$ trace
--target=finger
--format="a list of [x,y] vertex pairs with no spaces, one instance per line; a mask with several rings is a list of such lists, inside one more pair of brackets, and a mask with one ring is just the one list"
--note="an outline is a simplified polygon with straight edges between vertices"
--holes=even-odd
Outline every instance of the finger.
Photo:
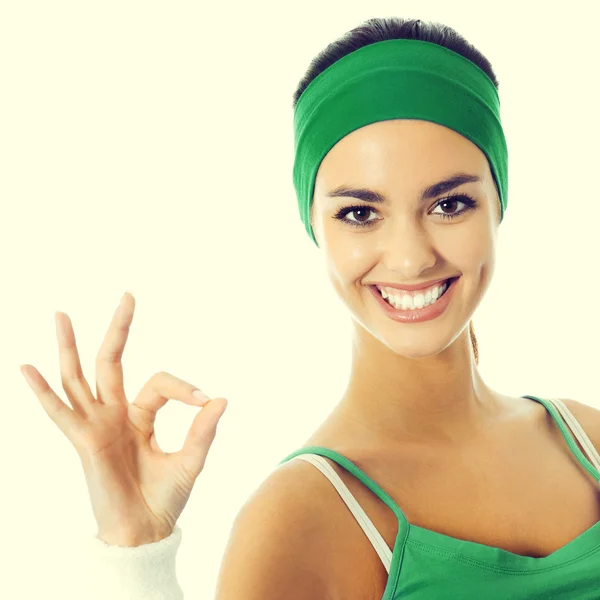
[[71,320],[66,313],[55,312],[56,332],[59,351],[59,358],[62,386],[74,410],[80,414],[85,414],[88,406],[96,401],[87,382],[84,377],[76,344],[75,336]]
[[[154,429],[154,424],[158,410],[171,399],[177,400],[193,406],[203,406],[211,399],[193,385],[169,373],[159,372],[152,376],[143,387],[134,401],[129,406],[129,414],[132,421],[145,435],[151,435]],[[203,397],[199,399],[192,395],[193,390],[198,390]]]
[[21,371],[28,383],[40,402],[46,413],[50,418],[66,436],[70,441],[74,443],[75,435],[80,425],[81,419],[70,407],[65,404],[51,388],[45,379],[36,368],[28,364],[19,366]]
[[126,293],[115,311],[107,332],[99,351],[96,361],[96,384],[97,398],[103,403],[120,404],[127,403],[124,389],[122,359],[123,354],[134,312],[135,304],[135,299],[130,293]]
[[216,435],[216,431],[219,420],[225,411],[228,403],[225,398],[218,398],[212,400],[205,405],[195,417],[193,422],[187,435],[182,450],[173,454],[174,460],[178,460],[181,467],[194,481],[203,469],[205,464],[206,458],[213,441]]

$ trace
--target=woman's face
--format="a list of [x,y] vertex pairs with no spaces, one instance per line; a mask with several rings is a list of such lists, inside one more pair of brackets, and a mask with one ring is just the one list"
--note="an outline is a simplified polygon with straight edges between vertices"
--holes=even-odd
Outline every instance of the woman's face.
[[[467,326],[490,282],[494,268],[496,233],[500,218],[499,200],[487,159],[477,146],[453,130],[428,121],[397,119],[374,123],[351,132],[337,143],[324,158],[317,173],[311,216],[316,239],[324,255],[327,271],[337,293],[359,323],[397,353],[410,357],[422,357],[436,354],[452,343]],[[389,319],[368,286],[375,282],[413,284],[459,276],[445,312],[437,318],[417,323],[403,323]],[[480,178],[426,198],[420,198],[425,189],[458,173]],[[339,186],[368,189],[384,197],[386,202],[377,203],[361,200],[356,197],[331,197]],[[474,202],[461,196],[441,202],[451,194],[469,195]],[[343,211],[350,206],[358,206],[361,210]]]

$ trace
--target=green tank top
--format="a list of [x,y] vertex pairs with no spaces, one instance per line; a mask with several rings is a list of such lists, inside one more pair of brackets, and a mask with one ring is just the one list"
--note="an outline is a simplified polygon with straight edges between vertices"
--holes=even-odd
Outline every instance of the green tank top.
[[[294,451],[281,461],[278,466],[301,454],[310,454],[324,456],[334,461],[357,478],[382,500],[393,512],[398,520],[398,529],[388,570],[389,575],[382,600],[438,600],[447,598],[465,600],[524,600],[541,599],[598,600],[600,596],[600,520],[570,542],[547,556],[538,558],[520,555],[495,547],[463,540],[410,524],[400,508],[381,487],[346,457],[328,448],[317,446],[309,446]],[[600,472],[581,452],[554,403],[534,396],[522,396],[541,403],[555,420],[567,443],[577,459],[600,484]],[[590,451],[599,456],[592,446]]]

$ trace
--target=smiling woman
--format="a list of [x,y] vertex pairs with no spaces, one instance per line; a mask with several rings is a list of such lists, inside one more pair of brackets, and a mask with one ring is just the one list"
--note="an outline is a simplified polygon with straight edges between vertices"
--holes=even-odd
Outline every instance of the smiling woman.
[[[508,150],[502,126],[497,81],[489,61],[451,27],[412,19],[369,19],[328,46],[312,62],[294,94],[295,151],[293,177],[301,220],[324,262],[331,283],[352,320],[352,361],[349,379],[337,406],[300,447],[283,458],[242,507],[234,522],[218,578],[216,600],[312,600],[316,598],[525,600],[535,598],[596,599],[600,566],[600,456],[594,446],[600,438],[600,413],[579,403],[527,395],[511,397],[489,387],[481,375],[472,319],[494,275],[498,231],[508,207]],[[93,586],[100,597],[113,597],[119,584],[129,598],[182,598],[175,575],[175,557],[182,531],[175,523],[202,468],[226,402],[196,398],[193,385],[162,372],[151,379],[131,406],[126,401],[120,360],[134,310],[132,296],[115,315],[98,359],[100,378],[95,397],[83,377],[69,320],[58,322],[63,381],[76,410],[69,410],[37,375],[34,386],[48,412],[79,449],[101,534],[93,542],[98,556],[109,566]],[[171,397],[202,408],[180,453],[161,454],[154,435],[155,412]]]
[[[600,456],[564,402],[531,396],[509,397],[486,386],[478,370],[479,355],[471,318],[493,279],[497,233],[508,203],[508,154],[500,119],[497,79],[488,60],[452,28],[419,20],[371,19],[331,44],[313,60],[294,97],[296,150],[294,177],[301,218],[310,237],[320,249],[332,285],[353,318],[353,359],[349,383],[337,408],[305,444],[279,463],[290,469],[294,458],[315,466],[334,487],[353,515],[316,538],[336,540],[332,547],[353,549],[329,555],[313,550],[312,574],[328,565],[331,576],[324,589],[331,597],[400,598],[544,598],[565,596],[582,599],[595,597],[600,543],[598,489]],[[340,503],[299,469],[293,474],[307,482],[326,513],[337,514]],[[544,473],[560,473],[562,485],[576,493],[558,501]],[[572,454],[591,477],[585,480],[571,462]],[[560,534],[549,535],[549,523],[563,523]],[[351,521],[356,520],[366,538],[353,533]],[[285,472],[270,480],[286,486]],[[247,508],[245,526],[250,531],[252,508]],[[597,431],[598,414],[585,425]]]

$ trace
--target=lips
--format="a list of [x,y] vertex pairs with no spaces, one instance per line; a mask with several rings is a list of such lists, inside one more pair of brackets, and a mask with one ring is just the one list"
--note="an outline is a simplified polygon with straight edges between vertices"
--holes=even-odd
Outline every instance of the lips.
[[432,287],[436,285],[440,285],[446,281],[451,282],[459,277],[460,276],[449,277],[451,278],[441,278],[437,280],[434,280],[420,284],[391,284],[384,282],[374,282],[369,285],[378,285],[385,288],[386,287],[396,289],[402,291],[409,292],[413,292],[418,291]]
[[[412,290],[408,290],[388,285],[381,285],[381,287],[393,289],[399,294],[406,294],[413,297],[419,293],[423,293],[423,291],[435,286],[439,286],[447,283],[449,287],[453,282],[459,278],[459,276],[446,279],[439,280],[433,283],[423,287]],[[373,284],[375,285],[370,286],[381,295],[381,291],[378,284]]]
[[382,308],[384,312],[390,319],[403,323],[418,323],[431,320],[442,316],[451,302],[456,286],[454,284],[461,276],[448,279],[449,284],[445,293],[437,299],[434,303],[419,309],[406,310],[400,309],[396,309],[385,300],[379,291],[376,285],[367,285],[373,295],[377,304]]

